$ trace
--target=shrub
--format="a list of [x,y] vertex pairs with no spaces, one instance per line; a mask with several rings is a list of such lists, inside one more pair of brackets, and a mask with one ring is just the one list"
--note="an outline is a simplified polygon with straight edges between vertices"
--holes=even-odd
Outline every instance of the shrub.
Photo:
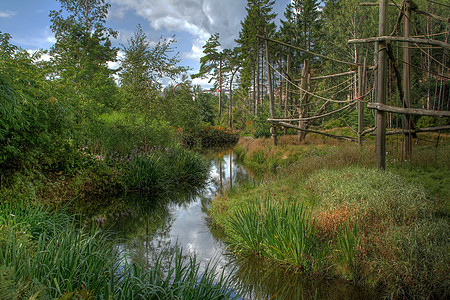
[[140,191],[146,193],[156,193],[163,194],[173,190],[174,186],[182,189],[202,187],[206,180],[209,168],[209,164],[201,155],[186,149],[177,147],[173,148],[157,148],[151,149],[147,152],[138,153],[129,158],[129,164],[125,169],[122,178],[125,185],[126,189]]
[[201,147],[205,148],[209,147],[227,145],[232,145],[238,142],[239,138],[239,134],[231,129],[220,126],[205,126],[198,128],[179,128],[179,132],[181,137],[182,144],[191,147]]

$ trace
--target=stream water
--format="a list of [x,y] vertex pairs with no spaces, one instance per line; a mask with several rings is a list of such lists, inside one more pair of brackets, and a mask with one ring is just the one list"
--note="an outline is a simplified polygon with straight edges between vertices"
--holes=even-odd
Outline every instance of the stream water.
[[181,195],[169,201],[163,201],[145,202],[144,206],[138,195],[129,195],[124,201],[120,201],[111,208],[110,214],[114,214],[113,222],[109,225],[121,240],[117,245],[118,249],[127,256],[130,261],[155,260],[162,251],[173,251],[177,246],[182,248],[184,254],[195,254],[202,271],[210,263],[214,263],[217,271],[233,272],[233,277],[237,283],[242,284],[249,290],[248,299],[366,299],[375,298],[373,293],[357,287],[352,286],[347,283],[334,280],[311,280],[299,274],[290,274],[279,268],[255,257],[249,258],[235,258],[227,252],[220,230],[216,230],[211,225],[207,213],[210,203],[221,190],[247,182],[255,182],[244,167],[236,161],[233,153],[229,148],[203,154],[211,161],[210,178],[205,189],[198,193]]

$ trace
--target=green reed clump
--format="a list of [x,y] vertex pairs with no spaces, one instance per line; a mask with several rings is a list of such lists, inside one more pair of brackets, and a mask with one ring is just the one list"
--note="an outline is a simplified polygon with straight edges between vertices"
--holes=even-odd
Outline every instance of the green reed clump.
[[280,263],[286,264],[295,268],[301,268],[305,270],[314,270],[320,268],[323,262],[325,247],[321,245],[316,237],[314,223],[311,217],[310,211],[301,204],[293,201],[279,202],[272,199],[267,199],[258,203],[252,203],[246,206],[237,208],[231,216],[229,222],[226,227],[226,231],[230,241],[236,252],[250,252],[262,255],[270,259]]
[[164,148],[150,149],[150,151],[135,154],[128,159],[129,163],[125,168],[122,180],[127,190],[132,190],[147,193],[156,193],[163,194],[173,190],[174,185],[178,188],[197,188],[202,186],[206,181],[209,168],[208,162],[200,155],[192,151],[178,147],[173,148]]
[[[166,256],[161,255],[153,264],[128,264],[126,259],[114,249],[113,242],[110,236],[98,230],[84,230],[74,221],[68,224],[59,224],[61,218],[52,218],[49,212],[40,208],[35,208],[38,212],[33,214],[30,207],[29,212],[31,217],[27,219],[25,214],[13,221],[13,217],[20,215],[19,210],[9,210],[9,220],[5,211],[1,210],[0,235],[0,293],[3,299],[27,299],[31,297],[35,299],[52,299],[56,297],[66,299],[88,295],[97,299],[230,299],[237,295],[232,288],[230,277],[216,273],[214,265],[208,266],[205,272],[201,273],[196,258],[186,258],[180,250]],[[42,217],[47,216],[54,224],[41,234],[33,235],[28,222],[37,216]]]
[[337,237],[336,245],[336,249],[338,253],[339,259],[345,267],[343,268],[348,268],[348,274],[355,276],[358,272],[356,258],[357,247],[359,242],[358,232],[356,223],[355,223],[352,230],[350,226],[345,225],[343,229]]

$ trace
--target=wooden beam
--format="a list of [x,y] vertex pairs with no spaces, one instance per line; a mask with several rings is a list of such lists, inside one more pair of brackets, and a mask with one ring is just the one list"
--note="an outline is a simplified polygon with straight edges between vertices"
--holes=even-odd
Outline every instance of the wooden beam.
[[382,42],[380,41],[388,42],[397,41],[404,42],[408,42],[422,44],[426,44],[438,46],[443,48],[450,49],[450,43],[448,43],[441,41],[437,40],[427,39],[408,37],[385,36],[379,36],[381,37],[375,37],[360,39],[354,39],[348,40],[348,43],[351,44],[365,43],[374,42]]
[[[378,51],[377,56],[377,65],[378,63],[377,77],[376,98],[375,100],[377,104],[385,104],[387,95],[386,78],[387,71],[386,70],[387,44],[385,40],[377,40],[376,42]],[[386,133],[385,114],[383,111],[377,110],[375,115],[376,135],[375,143],[376,153],[376,164],[378,169],[385,170],[386,154]],[[387,0],[380,0],[379,13],[379,36],[385,36],[387,32]]]
[[311,80],[315,80],[326,79],[337,77],[348,75],[352,75],[355,74],[355,71],[351,71],[347,72],[341,73],[329,75],[324,76],[312,77]]
[[[443,125],[445,126],[441,126],[422,128],[416,128],[413,130],[401,130],[403,129],[397,130],[393,130],[386,132],[386,135],[392,135],[409,133],[410,134],[424,132],[432,132],[441,131],[450,130],[450,125]],[[374,135],[374,133],[371,133],[371,135]]]
[[322,58],[342,63],[349,65],[355,66],[359,66],[359,64],[348,62],[336,59],[310,51],[300,47],[295,46],[273,39],[257,34],[256,35],[257,37],[273,42],[292,48],[300,50],[318,57],[322,57]]
[[282,122],[271,121],[271,123],[279,125],[285,127],[295,129],[301,131],[313,133],[315,133],[327,136],[333,138],[337,139],[342,140],[356,141],[356,139],[351,137],[346,136],[336,135],[326,133],[314,130],[307,129],[301,128],[298,126],[293,125],[288,123]]
[[[265,41],[265,48],[266,64],[267,72],[268,88],[269,100],[270,110],[270,114],[271,118],[274,118],[274,97],[272,83],[272,75],[271,77],[272,72],[270,67],[270,63],[269,46],[267,38]],[[272,126],[271,128],[271,132],[273,140],[273,143],[276,147],[277,143],[277,134],[276,127]],[[265,29],[265,33],[267,36],[267,29]]]
[[375,109],[379,111],[395,113],[403,114],[414,115],[441,117],[450,117],[450,111],[443,111],[429,110],[413,108],[405,108],[397,107],[386,105],[379,103],[369,103],[368,102],[367,107],[371,109]]

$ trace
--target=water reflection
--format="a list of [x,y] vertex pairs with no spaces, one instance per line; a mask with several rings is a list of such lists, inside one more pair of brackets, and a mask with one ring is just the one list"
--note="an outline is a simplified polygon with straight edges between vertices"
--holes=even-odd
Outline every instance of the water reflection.
[[211,202],[217,194],[241,180],[248,180],[249,176],[242,166],[234,164],[232,149],[222,149],[203,153],[211,161],[210,179],[203,190],[189,194],[178,191],[168,199],[148,199],[141,195],[131,194],[114,202],[116,203],[93,218],[101,221],[104,226],[112,230],[119,239],[118,248],[127,258],[131,262],[142,261],[153,262],[162,251],[171,252],[177,246],[182,248],[184,254],[195,254],[203,270],[209,262],[217,262],[217,268],[224,268],[227,263],[228,259],[223,256],[225,246],[222,241],[220,231],[211,231],[209,219],[207,214]]
[[182,248],[184,254],[195,254],[200,266],[200,271],[204,270],[209,263],[214,263],[217,271],[226,270],[225,275],[233,268],[233,277],[237,283],[245,286],[248,290],[247,299],[366,299],[377,298],[372,294],[359,288],[350,286],[345,282],[325,280],[311,280],[299,274],[291,274],[275,265],[271,265],[257,257],[237,258],[227,253],[227,249],[223,242],[223,234],[221,230],[212,225],[207,214],[212,200],[223,191],[246,182],[256,184],[244,167],[237,162],[232,151],[228,149],[221,149],[202,153],[211,161],[210,179],[205,188],[197,193],[189,193],[177,191],[177,196],[172,196],[167,199],[149,199],[140,195],[132,194],[116,201],[104,211],[94,218],[102,222],[116,234],[119,239],[117,249],[123,253],[129,262],[139,262],[143,260],[150,264],[157,259],[162,252],[169,253],[173,252],[177,246]]

